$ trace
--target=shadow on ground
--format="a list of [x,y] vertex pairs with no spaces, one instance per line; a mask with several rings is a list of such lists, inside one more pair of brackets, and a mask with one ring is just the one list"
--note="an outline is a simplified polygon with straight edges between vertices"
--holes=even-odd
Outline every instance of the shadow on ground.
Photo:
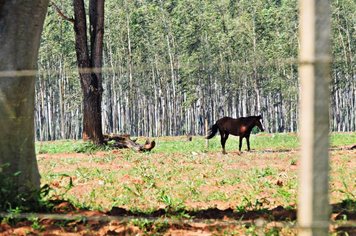
[[[30,232],[36,235],[37,233],[46,234],[86,235],[91,232],[89,235],[128,235],[140,233],[147,233],[177,235],[177,229],[183,235],[189,232],[204,232],[208,234],[226,227],[230,228],[238,226],[248,228],[259,220],[267,223],[271,222],[280,223],[278,227],[284,227],[282,223],[291,223],[295,226],[297,214],[295,208],[281,206],[271,209],[264,209],[240,211],[236,211],[230,208],[224,210],[213,208],[190,211],[184,210],[162,209],[148,213],[139,212],[135,212],[119,207],[114,207],[108,212],[91,211],[86,209],[77,209],[70,203],[66,201],[55,201],[52,210],[36,217],[36,223],[33,219],[36,214],[32,213],[32,218],[24,217],[6,223],[2,217],[3,223],[0,224],[0,235],[22,235]],[[356,235],[356,210],[355,212],[356,201],[350,200],[344,200],[343,202],[332,205],[332,210],[331,219],[333,223],[332,231],[337,233],[337,235]],[[168,222],[163,226],[158,227],[154,222],[160,219],[164,219]],[[134,219],[141,222],[139,226],[130,224]],[[345,219],[353,224],[345,224]],[[343,224],[334,222],[344,222]]]

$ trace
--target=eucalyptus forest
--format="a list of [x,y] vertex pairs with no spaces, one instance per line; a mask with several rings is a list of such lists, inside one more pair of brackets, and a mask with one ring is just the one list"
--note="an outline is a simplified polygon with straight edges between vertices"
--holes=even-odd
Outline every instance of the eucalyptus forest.
[[[102,127],[104,133],[126,133],[137,136],[205,135],[205,122],[210,125],[223,116],[239,117],[253,115],[262,115],[266,132],[296,132],[298,128],[298,101],[300,92],[298,78],[298,2],[294,0],[206,0],[105,0],[105,21],[102,78],[103,87],[102,108]],[[48,10],[42,37],[38,64],[39,70],[36,86],[36,140],[79,139],[82,135],[82,95],[77,67],[73,24],[59,15],[52,3]],[[354,0],[332,0],[332,47],[333,61],[331,71],[330,92],[331,96],[330,119],[330,131],[356,131],[356,4]],[[53,2],[66,17],[74,16],[72,1],[54,0]]]

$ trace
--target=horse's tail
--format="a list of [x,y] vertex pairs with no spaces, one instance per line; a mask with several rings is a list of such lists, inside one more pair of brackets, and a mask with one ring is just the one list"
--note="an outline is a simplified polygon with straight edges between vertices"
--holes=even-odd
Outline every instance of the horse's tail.
[[206,137],[206,139],[210,139],[215,136],[218,130],[218,128],[217,124],[215,124],[209,129],[208,134]]

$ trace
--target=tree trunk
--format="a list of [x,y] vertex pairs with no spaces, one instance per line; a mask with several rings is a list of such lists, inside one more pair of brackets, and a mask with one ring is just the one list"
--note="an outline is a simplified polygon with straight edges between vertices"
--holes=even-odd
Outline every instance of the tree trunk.
[[85,9],[83,0],[73,0],[75,18],[74,22],[75,38],[77,61],[81,85],[83,93],[83,140],[90,140],[98,144],[102,144],[103,142],[101,116],[101,102],[103,89],[101,76],[102,56],[104,25],[104,0],[90,1],[90,33],[91,49],[90,54],[88,47],[87,30]]
[[[23,1],[0,1],[0,101],[0,124],[1,128],[0,137],[0,175],[9,177],[9,180],[14,191],[26,195],[34,190],[39,190],[40,186],[40,177],[37,165],[35,153],[34,112],[35,80],[38,51],[40,43],[40,37],[45,16],[48,4],[48,0]],[[1,204],[6,201],[12,201],[15,199],[1,199]],[[4,179],[0,180],[3,189]],[[15,173],[20,173],[17,177]],[[4,165],[10,165],[5,168]]]

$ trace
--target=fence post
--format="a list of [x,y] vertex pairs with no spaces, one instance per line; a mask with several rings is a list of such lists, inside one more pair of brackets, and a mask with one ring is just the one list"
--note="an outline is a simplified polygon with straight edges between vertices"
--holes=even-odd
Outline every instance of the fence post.
[[329,92],[330,70],[330,2],[327,0],[299,0],[300,18],[300,41],[299,64],[299,72],[301,88],[300,93],[300,126],[301,154],[299,172],[298,215],[299,235],[328,235],[329,221],[329,205],[328,190],[329,156],[328,152],[329,142]]

